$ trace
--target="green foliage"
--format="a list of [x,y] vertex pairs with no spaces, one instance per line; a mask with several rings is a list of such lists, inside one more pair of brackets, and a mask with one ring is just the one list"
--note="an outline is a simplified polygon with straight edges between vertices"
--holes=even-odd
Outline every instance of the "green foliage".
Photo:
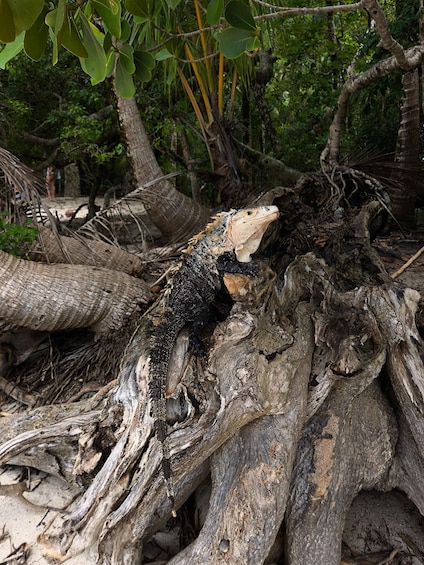
[[[395,153],[400,114],[400,103],[402,94],[401,81],[401,72],[399,71],[391,76],[385,77],[365,90],[356,93],[352,97],[345,135],[342,149],[345,153],[353,155],[353,159],[357,153],[363,156],[370,152],[384,156]],[[370,127],[370,124],[378,124],[378,127]]]
[[44,0],[3,0],[0,3],[0,40],[7,43],[14,41],[17,36],[31,27],[39,15],[43,8],[44,4]]
[[[380,155],[387,160],[395,153],[400,114],[400,105],[402,94],[402,72],[398,70],[380,79],[367,88],[353,95],[351,100],[346,130],[343,142],[343,151],[348,154],[364,156],[368,153]],[[400,0],[395,3],[387,3],[385,7],[391,33],[395,39],[401,43],[404,48],[409,47],[417,42],[419,33],[418,24],[419,3],[415,0]],[[379,35],[373,30],[369,30],[364,34],[356,67],[359,72],[366,70],[388,56],[387,52],[379,46]],[[370,123],[378,126],[370,127]]]
[[0,69],[5,69],[7,63],[18,55],[22,50],[24,42],[24,33],[22,33],[12,42],[8,43],[0,52]]
[[39,15],[32,26],[28,30],[25,34],[24,39],[24,48],[27,55],[35,61],[39,61],[44,53],[48,37],[48,28],[45,23],[45,19],[47,12],[47,8],[45,8]]
[[[272,39],[275,44],[274,54],[277,58],[274,67],[274,78],[267,84],[266,93],[267,104],[272,110],[272,118],[278,133],[284,153],[280,155],[275,154],[273,147],[266,145],[264,149],[292,167],[302,171],[306,171],[316,168],[320,154],[325,145],[330,124],[336,108],[338,94],[346,76],[346,69],[353,59],[361,40],[360,31],[362,27],[348,14],[341,19],[337,16],[314,16],[310,15],[287,19],[274,26]],[[306,5],[295,0],[291,6]],[[333,26],[335,31],[335,38],[329,33]],[[366,25],[366,18],[361,16],[362,21]]]
[[99,14],[106,28],[110,33],[110,34],[120,40],[122,31],[121,22],[121,3],[117,0],[92,0],[93,9]]
[[[87,191],[93,184],[100,186],[102,176],[120,183],[122,178],[122,172],[115,178],[116,171],[115,160],[122,155],[118,126],[118,118],[111,106],[111,96],[107,82],[92,87],[90,79],[82,70],[77,59],[66,51],[61,51],[57,65],[51,66],[51,54],[49,50],[36,65],[22,53],[7,64],[7,72],[0,72],[0,101],[2,108],[0,115],[0,144],[19,156],[28,165],[35,168],[55,151],[54,165],[60,169],[70,162],[79,163],[82,171],[83,190]],[[27,134],[35,135],[36,139],[27,138]],[[104,114],[104,108],[109,108],[108,112]]]
[[256,32],[256,26],[251,12],[249,7],[244,3],[239,0],[231,0],[227,5],[225,9],[225,17],[228,23],[235,28],[245,30],[251,32]]
[[81,65],[84,71],[91,77],[91,81],[93,85],[100,83],[106,78],[107,60],[105,52],[101,44],[97,39],[96,35],[97,35],[96,29],[87,19],[82,12],[80,16],[82,41],[88,56],[80,58]]
[[[183,47],[184,41],[175,43],[170,38],[170,34],[177,35],[183,22],[191,27],[196,20],[193,13],[194,3],[177,0],[88,0],[82,5],[61,0],[53,0],[46,4],[41,0],[2,0],[0,7],[0,41],[9,44],[0,54],[0,68],[4,68],[5,64],[24,48],[28,56],[37,61],[41,59],[49,37],[52,43],[52,61],[55,65],[59,59],[60,48],[63,47],[79,58],[82,69],[90,76],[93,85],[100,83],[115,70],[116,88],[123,97],[132,97],[135,91],[134,73],[141,82],[151,79],[152,62],[178,56]],[[207,7],[207,21],[218,23],[225,17],[230,25],[217,34],[218,46],[227,58],[234,59],[259,47],[259,34],[248,1],[232,0],[225,6],[223,0],[212,0]],[[155,53],[148,62],[146,55],[137,61],[134,52]],[[172,72],[172,81],[176,75],[176,64],[167,65]]]
[[222,15],[224,8],[224,0],[210,0],[207,7],[206,21],[209,25],[213,26],[218,24]]
[[11,223],[7,222],[8,212],[3,212],[0,216],[0,249],[5,252],[19,258],[23,258],[28,259],[28,247],[37,240],[38,230],[32,226],[28,219],[24,225]]
[[219,47],[221,52],[229,59],[235,59],[239,57],[247,51],[253,51],[259,48],[259,39],[251,34],[253,33],[244,29],[238,29],[233,27],[229,27],[222,31],[220,36]]
[[[9,147],[19,146],[17,153],[38,160],[44,156],[38,147],[31,147],[18,135],[22,130],[39,132],[43,137],[60,136],[60,158],[75,160],[92,168],[92,164],[108,167],[120,152],[115,144],[97,144],[116,116],[100,123],[90,116],[108,102],[108,88],[103,85],[114,72],[118,92],[124,96],[137,96],[142,110],[142,118],[164,170],[181,166],[170,155],[171,140],[182,121],[194,159],[207,164],[210,155],[198,140],[198,123],[210,124],[218,116],[235,137],[246,142],[249,131],[251,145],[282,160],[292,167],[302,170],[316,169],[337,105],[337,99],[349,70],[358,74],[389,54],[378,46],[379,38],[370,26],[365,10],[340,14],[316,14],[269,20],[257,18],[270,10],[250,0],[90,0],[80,3],[63,0],[51,0],[39,5],[40,12],[27,29],[0,49],[0,68],[9,68],[8,81],[0,73],[0,91],[3,113],[0,117],[0,126],[7,130]],[[393,150],[397,134],[400,93],[400,75],[394,74],[352,97],[343,151],[352,153],[371,145],[381,151]],[[283,151],[279,154],[266,134],[252,91],[257,47],[271,48],[276,59],[273,77],[262,90]],[[388,0],[383,4],[394,36],[406,47],[416,41],[418,25],[416,0]],[[289,0],[285,7],[315,7],[317,0]],[[34,60],[41,60],[36,72],[22,63],[21,49]],[[88,78],[78,71],[69,52],[77,57]],[[14,0],[15,5],[23,5],[30,0]],[[181,74],[186,96],[181,96]],[[47,56],[58,65],[51,69]],[[51,91],[47,95],[44,82],[50,85]],[[0,37],[4,25],[0,14]],[[32,84],[24,84],[29,75]],[[9,133],[12,122],[16,131]],[[218,50],[226,57],[219,59]]]

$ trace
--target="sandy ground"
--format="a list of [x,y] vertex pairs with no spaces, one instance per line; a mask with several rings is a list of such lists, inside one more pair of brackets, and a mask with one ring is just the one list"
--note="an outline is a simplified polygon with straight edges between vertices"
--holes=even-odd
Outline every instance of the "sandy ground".
[[[38,541],[38,537],[59,513],[56,509],[65,509],[69,503],[73,500],[78,492],[65,482],[44,473],[33,471],[30,475],[27,467],[10,467],[0,468],[0,565],[6,564],[11,565],[23,563],[30,565],[51,565],[52,562],[43,556],[43,547]],[[70,559],[66,563],[70,565],[90,565],[96,563],[96,555],[89,551]]]

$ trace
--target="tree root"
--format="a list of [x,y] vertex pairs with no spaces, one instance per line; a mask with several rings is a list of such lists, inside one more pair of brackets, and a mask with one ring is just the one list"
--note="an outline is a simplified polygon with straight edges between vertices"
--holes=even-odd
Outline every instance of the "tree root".
[[[345,519],[355,497],[363,490],[385,491],[395,489],[403,491],[424,516],[424,484],[421,471],[424,460],[424,438],[422,420],[424,412],[423,345],[414,320],[420,294],[389,280],[368,242],[382,207],[363,201],[345,228],[332,221],[333,234],[320,255],[317,249],[291,258],[280,282],[263,266],[246,294],[237,291],[236,302],[226,320],[217,324],[209,340],[209,363],[206,368],[200,359],[187,359],[184,344],[169,404],[175,408],[169,430],[175,496],[180,522],[194,531],[169,562],[173,565],[264,564],[277,536],[283,540],[278,560],[293,565],[339,565],[342,558],[342,536]],[[47,452],[63,464],[66,478],[77,477],[87,488],[66,515],[59,516],[41,538],[49,555],[66,559],[94,545],[98,548],[100,564],[143,563],[145,543],[171,518],[171,508],[160,470],[160,449],[153,428],[148,395],[149,348],[143,338],[150,330],[148,313],[126,349],[117,385],[96,401],[68,405],[68,419],[32,410],[30,418],[44,419],[44,427],[18,435],[16,426],[0,449],[0,462],[25,460],[29,447],[31,452]],[[210,479],[210,499],[193,511],[193,494]],[[63,462],[63,442],[69,446],[66,455],[73,464]],[[41,454],[33,465],[41,464]],[[316,225],[310,233],[319,234]],[[7,423],[19,422],[14,416]]]

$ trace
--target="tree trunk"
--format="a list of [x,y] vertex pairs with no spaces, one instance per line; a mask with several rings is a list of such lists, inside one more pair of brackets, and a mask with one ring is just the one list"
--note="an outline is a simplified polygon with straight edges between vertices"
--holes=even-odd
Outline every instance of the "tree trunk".
[[415,227],[415,211],[418,186],[421,166],[420,157],[420,97],[419,93],[420,87],[418,68],[404,73],[402,78],[403,94],[401,106],[401,122],[399,126],[395,161],[403,165],[396,176],[400,184],[390,192],[393,208],[393,213],[402,226],[409,228]]
[[126,273],[130,275],[140,275],[143,269],[143,265],[142,261],[138,256],[129,253],[119,247],[108,244],[98,240],[83,238],[78,238],[78,236],[71,237],[56,235],[49,229],[39,225],[37,228],[39,232],[37,244],[32,247],[29,254],[30,258],[35,261],[42,261],[48,263],[69,263],[79,265],[88,265]]
[[177,242],[185,241],[192,235],[203,229],[209,216],[209,211],[198,203],[192,200],[176,190],[169,180],[162,179],[163,175],[146,134],[135,98],[123,98],[116,92],[117,107],[122,129],[126,141],[127,149],[137,186],[138,188],[156,179],[158,183],[140,192],[140,197],[150,218],[159,229],[163,235]]
[[87,327],[91,329],[98,335],[117,330],[123,326],[127,319],[151,298],[150,290],[145,283],[124,273],[85,265],[73,265],[65,264],[49,265],[18,259],[0,250],[0,318],[13,324],[39,331],[56,331]]
[[[0,419],[0,463],[27,464],[53,472],[58,461],[63,461],[66,479],[78,478],[86,487],[67,514],[58,515],[41,538],[50,556],[70,557],[92,546],[98,550],[100,564],[137,564],[153,560],[145,556],[156,542],[155,533],[162,528],[162,539],[181,527],[180,548],[163,558],[173,565],[286,563],[290,565],[334,565],[357,560],[343,543],[343,529],[352,503],[362,490],[402,490],[424,516],[424,484],[421,471],[424,460],[422,415],[424,411],[423,344],[414,319],[420,300],[418,292],[391,281],[370,242],[388,218],[378,182],[358,171],[338,168],[330,180],[325,174],[303,176],[294,189],[282,189],[271,195],[282,213],[261,250],[269,259],[257,261],[258,277],[227,276],[226,283],[234,303],[227,318],[210,327],[208,340],[209,364],[187,353],[187,332],[179,336],[172,368],[168,405],[170,448],[178,518],[163,528],[172,511],[161,473],[161,451],[150,414],[148,383],[150,353],[144,332],[151,323],[149,311],[141,318],[139,327],[125,351],[117,385],[82,403],[71,404],[66,418],[42,408],[29,413],[26,424],[21,415]],[[407,544],[408,536],[402,529],[391,547],[424,553],[424,536],[414,538],[412,546]]]

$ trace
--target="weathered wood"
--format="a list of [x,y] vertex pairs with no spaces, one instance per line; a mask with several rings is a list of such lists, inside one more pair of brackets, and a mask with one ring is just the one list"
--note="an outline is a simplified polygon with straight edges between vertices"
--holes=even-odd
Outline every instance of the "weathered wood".
[[[210,480],[210,498],[197,509],[202,516],[191,540],[170,561],[173,565],[264,564],[278,532],[286,553],[274,556],[275,561],[296,565],[340,565],[343,525],[351,503],[362,489],[403,490],[424,516],[424,483],[421,470],[424,461],[423,394],[424,390],[423,343],[415,322],[419,294],[390,280],[369,242],[383,220],[384,205],[369,192],[358,193],[359,174],[350,177],[342,170],[340,194],[333,185],[328,195],[313,191],[313,180],[301,184],[296,196],[299,210],[283,209],[281,223],[269,238],[267,249],[279,278],[261,262],[257,279],[227,277],[225,283],[235,303],[226,319],[211,327],[206,340],[210,363],[187,354],[187,333],[182,333],[178,340],[169,387],[169,435],[177,507],[184,507],[179,517],[182,527],[191,511],[186,501]],[[140,564],[145,556],[143,547],[170,517],[171,509],[160,471],[160,449],[153,427],[148,396],[149,350],[137,332],[127,347],[116,386],[94,404],[82,403],[63,421],[57,412],[41,412],[19,436],[17,419],[0,451],[1,462],[22,460],[30,453],[34,465],[41,465],[44,451],[52,452],[60,463],[67,445],[66,477],[88,485],[73,507],[46,530],[42,540],[50,555],[68,557],[94,545],[99,551],[100,564]],[[341,198],[347,218],[341,221],[333,216]],[[350,179],[355,201],[347,204],[344,200]],[[46,430],[30,430],[32,424],[39,426],[44,415]],[[151,331],[148,312],[139,322]],[[91,410],[94,421],[80,419]],[[0,419],[0,432],[8,428]]]
[[[151,297],[150,289],[144,282],[128,275],[114,271],[88,266],[63,264],[49,265],[18,259],[0,250],[0,318],[21,326],[41,331],[57,331],[74,328],[89,327],[99,335],[119,329],[141,304],[145,305]],[[27,295],[31,291],[31,301]]]
[[339,565],[341,557],[341,541],[345,517],[354,498],[361,489],[369,489],[375,486],[387,471],[393,457],[396,440],[396,429],[392,412],[374,383],[358,396],[352,395],[348,384],[330,394],[327,404],[308,422],[300,442],[287,517],[288,556],[290,564],[297,565],[308,563],[319,565]]
[[[300,326],[301,330],[292,337],[296,346],[276,355],[273,361],[280,369],[272,374],[277,381],[270,391],[270,399],[275,395],[285,402],[272,416],[265,416],[245,426],[213,454],[211,462],[212,478],[212,491],[208,514],[202,529],[195,542],[171,560],[172,565],[197,563],[214,564],[263,563],[273,544],[284,516],[295,452],[306,408],[308,382],[312,352],[311,341],[303,339],[311,332],[306,306],[299,310],[299,318],[310,327]],[[227,357],[223,356],[221,360],[221,372]],[[281,389],[275,391],[275,385]]]

